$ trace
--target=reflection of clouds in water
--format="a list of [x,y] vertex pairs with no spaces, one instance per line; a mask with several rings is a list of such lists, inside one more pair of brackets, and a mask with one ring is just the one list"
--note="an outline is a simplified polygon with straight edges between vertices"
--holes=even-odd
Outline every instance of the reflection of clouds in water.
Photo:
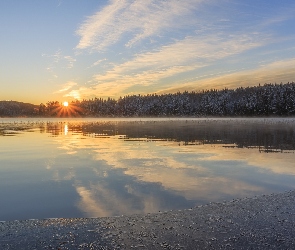
[[75,178],[76,174],[73,168],[70,168],[68,172],[63,178],[63,180],[71,180]]
[[[87,216],[95,217],[96,216],[108,216],[126,214],[131,214],[142,213],[142,207],[136,208],[135,204],[141,204],[141,201],[144,200],[144,197],[139,197],[136,195],[129,193],[130,190],[123,189],[119,190],[113,187],[109,187],[104,185],[100,183],[92,184],[86,187],[80,186],[76,186],[77,193],[80,195],[81,199],[78,204],[78,207],[87,214]],[[126,191],[124,196],[119,195]],[[126,199],[126,194],[132,194],[128,196]]]
[[51,169],[55,162],[55,159],[54,158],[50,158],[46,160],[45,163],[46,169],[49,170]]
[[[109,208],[104,208],[105,211],[112,211],[116,213],[112,207],[116,206],[121,209],[119,213],[130,214],[144,212],[155,212],[164,208],[160,203],[161,197],[158,190],[163,189],[166,197],[168,193],[173,194],[177,194],[183,197],[183,203],[188,204],[187,200],[195,200],[199,200],[204,202],[220,200],[222,198],[226,199],[233,196],[238,197],[246,196],[250,194],[256,194],[262,191],[262,188],[246,183],[240,180],[230,179],[225,176],[216,176],[208,169],[199,166],[195,166],[191,163],[187,164],[177,154],[175,158],[171,158],[171,151],[178,150],[178,148],[169,148],[165,147],[165,151],[161,153],[155,149],[155,145],[146,144],[155,150],[144,150],[139,159],[137,150],[127,152],[123,141],[117,142],[112,141],[105,150],[97,150],[96,160],[104,160],[109,167],[122,169],[125,175],[134,177],[134,181],[139,182],[138,186],[134,188],[130,185],[125,186],[127,192],[138,199],[131,201],[125,198],[121,200],[121,195],[116,194],[117,190],[113,190],[112,196],[108,194],[108,199],[102,198],[101,195],[94,195],[93,189],[89,190],[91,194],[92,199],[109,206]],[[138,190],[147,183],[158,187],[152,196]],[[141,203],[141,209],[136,209],[130,204]],[[98,171],[94,171],[99,175],[109,176]],[[117,200],[120,204],[112,204],[112,200]],[[87,204],[84,203],[83,207],[87,210]],[[100,216],[101,211],[97,211],[96,215]],[[107,191],[113,187],[104,187]],[[99,192],[104,193],[102,188],[100,187]],[[157,156],[154,151],[158,152]]]
[[72,168],[60,169],[60,167],[59,166],[55,166],[57,167],[53,169],[52,178],[52,180],[57,182],[71,180],[75,179],[76,175],[76,173],[74,169]]
[[206,161],[237,161],[244,162],[245,165],[254,166],[261,169],[265,171],[269,171],[278,174],[291,175],[295,175],[294,160],[294,153],[259,153],[257,149],[253,149],[249,148],[246,149],[232,148],[223,149],[219,147],[211,147],[210,150],[212,153],[212,155],[204,155],[203,160]]
[[231,178],[231,175],[217,175],[209,169],[205,170],[198,168],[195,169],[191,168],[186,170],[186,169],[169,168],[169,166],[158,166],[158,165],[149,171],[140,172],[140,169],[130,168],[124,173],[134,176],[140,176],[138,177],[141,181],[150,182],[159,182],[167,190],[177,193],[190,200],[197,200],[199,199],[211,201],[218,200],[222,197],[235,196],[240,196],[248,192],[254,193],[262,190],[261,188],[252,184],[249,184],[241,179]]
[[[201,150],[195,146],[197,153],[193,152],[184,154],[179,152],[179,148],[166,146],[159,150],[156,146],[155,142],[149,142],[142,146],[146,150],[142,150],[139,157],[137,150],[132,150],[132,147],[128,146],[129,150],[124,146],[124,142],[120,142],[109,145],[112,150],[96,150],[97,154],[96,159],[103,160],[109,165],[115,168],[119,168],[124,169],[125,174],[136,177],[138,180],[150,183],[160,183],[164,188],[181,194],[188,199],[195,199],[200,197],[207,199],[214,200],[222,193],[230,195],[239,195],[248,191],[254,192],[262,189],[246,183],[241,180],[235,180],[227,178],[227,176],[216,176],[213,171],[205,166],[202,166],[203,162],[201,159],[206,155],[212,156],[218,152],[212,152],[211,146],[202,146]],[[210,198],[208,197],[208,193],[211,193]]]
[[[70,144],[71,149],[76,151],[76,147],[92,149],[91,157],[97,160],[102,160],[114,168],[120,168],[125,170],[123,173],[134,176],[141,180],[149,182],[161,182],[167,189],[182,190],[187,190],[189,185],[196,186],[197,178],[203,184],[202,175],[209,175],[211,170],[204,166],[204,161],[211,162],[225,160],[243,162],[244,167],[249,165],[261,167],[279,173],[285,174],[291,172],[285,172],[293,169],[288,167],[284,168],[281,167],[282,161],[288,160],[285,154],[280,160],[276,159],[277,155],[272,154],[270,158],[268,154],[259,154],[256,149],[224,149],[221,144],[213,147],[210,145],[186,146],[190,152],[180,151],[180,148],[175,146],[175,143],[167,144],[164,146],[158,145],[162,142],[141,142],[140,146],[135,142],[129,142],[121,140],[100,138],[87,138],[87,140],[81,140],[80,143]],[[190,171],[190,175],[185,173],[184,169],[194,169],[194,176]],[[180,169],[180,171],[175,171],[175,169]],[[290,163],[285,165],[290,166]]]
[[[258,148],[232,148],[235,144],[227,144],[227,149],[220,144],[213,144],[213,140],[219,137],[218,129],[207,136],[212,139],[212,144],[186,145],[197,143],[188,140],[195,134],[188,131],[182,132],[189,143],[184,145],[183,141],[159,140],[143,139],[144,132],[139,133],[141,140],[126,140],[117,136],[101,136],[97,133],[87,133],[74,131],[69,125],[67,135],[62,131],[55,137],[50,137],[44,133],[26,133],[7,141],[6,149],[11,155],[1,151],[2,159],[13,159],[15,152],[20,152],[21,159],[30,161],[33,173],[31,177],[38,173],[40,185],[47,181],[56,188],[54,194],[48,189],[51,196],[50,203],[55,203],[61,208],[63,203],[80,210],[86,216],[108,216],[124,214],[146,213],[174,209],[187,208],[212,201],[219,201],[265,193],[287,190],[295,186],[294,153],[279,153],[273,154],[259,153]],[[183,130],[179,129],[174,131],[170,129],[169,135],[175,133],[177,137]],[[166,124],[162,124],[161,133],[166,133]],[[146,130],[147,138],[154,131]],[[19,171],[19,166],[17,162],[14,167]],[[148,129],[154,129],[153,122]],[[40,174],[37,168],[41,166]],[[216,140],[217,143],[224,141]],[[262,142],[263,137],[259,137]]]
[[103,204],[99,201],[97,201],[96,196],[95,198],[91,191],[92,190],[88,190],[84,187],[76,187],[76,190],[77,192],[81,198],[81,199],[77,205],[78,206],[80,210],[84,211],[89,217],[94,217],[98,215],[102,217],[110,216],[111,214],[109,210],[107,210],[103,207],[101,207],[105,204]]
[[75,150],[80,143],[81,140],[81,136],[79,135],[72,135],[70,136],[64,135],[60,137],[56,137],[55,141],[59,146],[56,148],[67,151],[66,152],[66,154],[72,155],[77,153],[77,151]]
[[63,157],[65,155],[72,155],[72,157],[76,157],[73,155],[77,154],[78,151],[74,150],[79,142],[78,138],[72,137],[74,138],[68,137],[66,138],[68,139],[62,139],[58,137],[54,137],[52,140],[51,144],[55,146],[56,147],[51,147],[50,153],[47,155],[50,155],[48,159],[45,163],[46,167],[47,170],[51,171],[52,175],[51,179],[57,182],[63,181],[66,180],[72,180],[74,179],[76,174],[73,165],[72,159]]
[[[61,175],[61,169],[57,169],[56,180],[67,180],[74,179],[80,183],[74,185],[80,199],[77,206],[89,216],[108,216],[113,215],[155,212],[159,210],[167,209],[167,204],[172,204],[176,200],[180,201],[178,205],[185,204],[189,206],[199,202],[203,203],[237,197],[251,196],[266,192],[268,186],[259,182],[267,171],[269,175],[274,173],[295,175],[295,170],[291,168],[294,156],[290,154],[269,154],[261,153],[256,149],[223,148],[222,145],[202,145],[180,146],[175,142],[151,142],[126,141],[112,137],[108,138],[102,138],[88,137],[84,140],[81,139],[82,135],[77,134],[66,138],[58,137],[56,142],[60,145],[61,155],[75,152],[75,157],[81,158],[83,172],[66,170],[68,174]],[[88,170],[96,179],[89,180],[83,175]]]
[[61,179],[59,173],[59,172],[56,168],[53,172],[53,178],[52,179],[57,182],[59,182]]
[[75,154],[78,152],[76,150],[72,150],[73,147],[68,146],[64,145],[57,148],[65,150],[67,151],[66,154],[71,155]]
[[139,182],[136,178],[126,175],[122,175],[121,170],[114,170],[107,175],[111,177],[107,179],[100,179],[97,181],[93,181],[90,183],[86,181],[77,183],[75,186],[77,192],[81,198],[77,205],[86,215],[91,217],[96,216],[109,216],[113,215],[149,213],[166,210],[169,208],[184,208],[194,206],[195,202],[187,200],[181,196],[168,191],[163,188],[160,183],[151,183]]

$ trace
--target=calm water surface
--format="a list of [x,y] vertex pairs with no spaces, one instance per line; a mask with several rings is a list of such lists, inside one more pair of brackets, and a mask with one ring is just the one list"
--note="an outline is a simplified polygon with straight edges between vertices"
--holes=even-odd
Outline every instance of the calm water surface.
[[8,220],[38,218],[75,217],[94,217],[148,213],[174,209],[183,209],[203,204],[288,190],[295,188],[295,119],[142,119],[11,119],[1,118],[0,126],[0,220]]

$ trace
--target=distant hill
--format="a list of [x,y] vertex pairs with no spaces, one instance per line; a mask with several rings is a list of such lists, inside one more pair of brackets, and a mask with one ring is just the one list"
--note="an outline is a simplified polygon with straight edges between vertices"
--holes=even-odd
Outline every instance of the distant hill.
[[33,104],[20,102],[14,101],[0,101],[0,117],[8,117],[27,116],[33,116],[38,114],[38,110],[39,106]]

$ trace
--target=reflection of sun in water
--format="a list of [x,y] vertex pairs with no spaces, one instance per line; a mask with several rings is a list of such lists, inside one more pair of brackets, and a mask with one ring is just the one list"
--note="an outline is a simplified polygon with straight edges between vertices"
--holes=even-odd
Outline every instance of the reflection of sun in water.
[[65,107],[69,107],[67,106],[69,105],[67,101],[65,101],[64,103],[63,101],[63,106]]
[[[67,135],[68,133],[68,124],[65,124],[64,127],[64,135]],[[65,106],[65,105],[64,104],[64,106]]]

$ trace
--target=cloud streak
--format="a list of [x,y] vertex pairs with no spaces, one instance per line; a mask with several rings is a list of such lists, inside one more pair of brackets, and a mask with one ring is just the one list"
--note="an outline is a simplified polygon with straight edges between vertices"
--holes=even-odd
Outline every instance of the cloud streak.
[[226,88],[233,89],[240,86],[254,86],[259,84],[270,83],[282,83],[290,82],[294,81],[295,77],[295,58],[290,58],[292,59],[282,61],[278,61],[263,65],[259,68],[248,70],[243,70],[236,72],[230,73],[232,72],[225,73],[215,76],[207,76],[203,78],[205,79],[195,80],[191,79],[190,81],[185,84],[181,86],[174,86],[158,91],[159,94],[166,93],[171,93],[179,91],[186,91],[184,90],[192,91],[192,90],[196,91],[204,89],[211,89],[209,88],[219,89]]
[[[159,93],[189,89],[201,89],[244,86],[246,84],[256,84],[259,76],[262,82],[268,82],[267,74],[263,74],[259,61],[274,62],[277,58],[270,58],[270,52],[274,55],[282,51],[281,47],[277,50],[268,48],[274,47],[281,42],[287,43],[295,39],[291,36],[284,36],[277,40],[276,31],[272,29],[272,25],[279,25],[291,19],[290,15],[282,15],[282,8],[274,13],[274,6],[270,5],[266,6],[269,13],[262,14],[263,6],[257,4],[252,12],[253,6],[248,5],[241,2],[234,3],[230,2],[222,3],[214,1],[190,0],[185,1],[171,0],[148,0],[144,1],[110,0],[107,4],[94,14],[86,18],[76,31],[80,39],[76,47],[80,52],[85,50],[99,53],[89,53],[93,55],[98,55],[87,68],[93,71],[91,83],[91,87],[83,86],[71,89],[65,96],[82,99],[96,96],[117,98],[123,95],[134,94]],[[268,81],[273,82],[281,76],[281,82],[293,75],[287,70],[276,68],[269,74],[276,78]],[[260,75],[255,78],[250,71],[246,72],[245,68],[256,68]],[[108,65],[100,65],[106,60],[108,61]],[[249,58],[251,58],[252,67],[250,66]],[[250,83],[244,80],[254,80]],[[215,12],[216,7],[221,11]],[[254,55],[256,49],[259,53]],[[248,57],[248,62],[244,57]],[[268,68],[264,70],[268,73]]]
[[[42,56],[43,57],[48,58],[52,61],[50,63],[49,61],[49,66],[46,67],[47,72],[49,72],[52,76],[55,79],[59,78],[59,76],[64,72],[61,72],[61,69],[65,70],[64,69],[70,70],[75,67],[74,66],[75,62],[77,61],[76,58],[73,57],[69,55],[63,55],[62,51],[60,49],[55,52],[55,53],[51,55],[43,53]],[[58,91],[54,92],[56,93],[60,92]]]
[[[210,35],[205,39],[201,40],[195,37],[187,37],[172,44],[164,46],[154,51],[138,54],[128,61],[116,65],[111,69],[102,74],[95,75],[94,81],[97,85],[91,88],[91,92],[99,96],[117,96],[121,93],[129,94],[128,90],[134,86],[148,87],[157,85],[168,79],[170,79],[170,85],[178,84],[177,76],[194,71],[220,60],[243,52],[261,46],[266,42],[268,38],[255,33],[246,35],[232,35],[230,40],[226,39],[220,35]],[[90,93],[86,88],[78,90],[83,97]],[[172,81],[171,78],[176,78]]]
[[59,90],[54,93],[61,93],[65,92],[69,90],[75,86],[77,85],[77,83],[72,81],[70,81],[68,82],[62,86],[60,90]]
[[[166,29],[170,29],[176,26],[187,25],[191,13],[203,0],[189,0],[180,2],[176,0],[163,0],[159,1],[153,0],[149,0],[141,1],[137,0],[133,1],[123,0],[113,0],[101,10],[86,19],[84,23],[80,26],[76,32],[80,39],[79,43],[77,46],[78,49],[89,49],[99,51],[105,50],[108,46],[117,43],[122,36],[127,36],[125,46],[130,47],[139,42],[147,38],[161,34]],[[186,21],[184,22],[180,21],[186,16]]]

